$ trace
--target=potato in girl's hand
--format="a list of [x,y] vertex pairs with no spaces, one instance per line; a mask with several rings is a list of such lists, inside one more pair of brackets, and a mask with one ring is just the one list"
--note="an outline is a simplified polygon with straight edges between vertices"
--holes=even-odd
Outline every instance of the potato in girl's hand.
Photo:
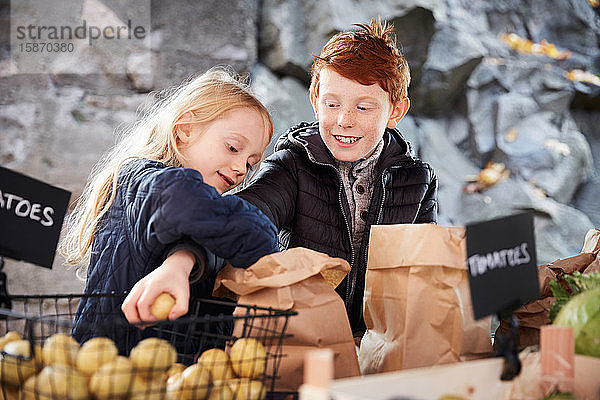
[[150,308],[151,312],[157,320],[166,320],[170,312],[176,301],[174,297],[167,293],[163,292],[156,298]]

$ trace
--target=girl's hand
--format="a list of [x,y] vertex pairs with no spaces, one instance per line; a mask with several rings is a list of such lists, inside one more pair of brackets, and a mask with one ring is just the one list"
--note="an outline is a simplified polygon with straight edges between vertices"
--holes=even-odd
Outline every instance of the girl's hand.
[[121,308],[127,319],[132,324],[144,321],[156,321],[156,317],[151,313],[150,308],[157,297],[164,292],[168,293],[174,297],[176,302],[168,314],[168,319],[173,320],[187,313],[188,309],[189,295],[190,291],[189,284],[189,276],[195,262],[195,258],[193,254],[186,250],[179,250],[167,258],[162,265],[140,280],[135,284],[124,301]]

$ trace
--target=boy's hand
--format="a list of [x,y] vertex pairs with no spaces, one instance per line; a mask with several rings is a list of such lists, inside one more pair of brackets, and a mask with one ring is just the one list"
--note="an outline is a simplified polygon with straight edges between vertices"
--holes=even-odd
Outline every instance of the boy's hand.
[[173,320],[187,313],[188,309],[189,295],[190,291],[189,286],[189,276],[195,261],[194,255],[190,252],[186,250],[179,250],[167,258],[162,265],[140,280],[135,284],[124,301],[121,308],[127,319],[132,324],[136,323],[156,321],[156,319],[149,309],[159,295],[164,292],[168,293],[175,298],[175,303],[168,315],[168,319]]

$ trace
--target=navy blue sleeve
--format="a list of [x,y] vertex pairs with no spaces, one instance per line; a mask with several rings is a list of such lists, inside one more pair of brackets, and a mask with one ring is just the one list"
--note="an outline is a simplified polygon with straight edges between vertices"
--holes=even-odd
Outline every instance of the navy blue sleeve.
[[129,197],[127,215],[137,239],[150,253],[155,245],[170,245],[183,238],[187,238],[228,261],[236,267],[247,267],[263,256],[278,251],[276,230],[274,225],[258,208],[235,196],[222,196],[211,186],[204,183],[200,173],[192,169],[173,168],[147,170],[139,177],[132,180],[132,186],[127,191]]

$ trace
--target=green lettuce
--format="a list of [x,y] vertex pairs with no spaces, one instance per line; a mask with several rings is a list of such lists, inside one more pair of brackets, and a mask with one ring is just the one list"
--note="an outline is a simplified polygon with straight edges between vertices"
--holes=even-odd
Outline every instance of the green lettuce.
[[572,327],[574,331],[575,345],[575,353],[580,354],[600,357],[600,272],[589,274],[583,274],[576,272],[571,275],[565,275],[561,278],[568,284],[568,291],[555,279],[550,284],[551,289],[557,300],[550,310],[550,317],[554,325]]
[[[553,322],[557,314],[562,308],[571,298],[584,291],[596,288],[600,288],[600,271],[588,274],[583,274],[579,272],[563,275],[559,280],[557,279],[552,280],[549,285],[553,295],[555,297],[556,301],[550,309],[549,312],[549,316],[550,322]],[[569,290],[566,290],[561,284],[560,280],[561,280],[567,285]]]

